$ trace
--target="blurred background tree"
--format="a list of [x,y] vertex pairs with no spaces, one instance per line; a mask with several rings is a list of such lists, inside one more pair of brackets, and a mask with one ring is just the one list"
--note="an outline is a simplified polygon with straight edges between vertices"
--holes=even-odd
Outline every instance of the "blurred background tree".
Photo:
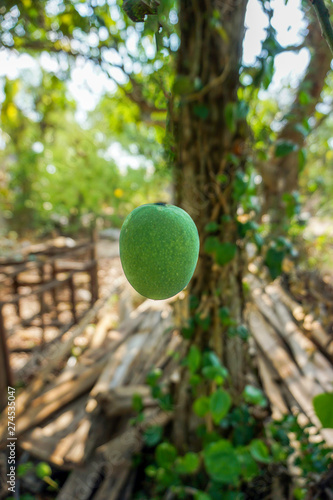
[[[167,201],[172,191],[171,176],[176,150],[172,137],[172,114],[182,102],[182,94],[187,92],[186,81],[176,80],[176,56],[179,46],[179,20],[176,3],[169,1],[161,2],[157,16],[149,15],[145,22],[133,23],[116,2],[33,2],[26,0],[21,2],[9,1],[0,12],[3,71],[2,75],[1,142],[2,174],[0,179],[2,220],[21,234],[30,228],[44,234],[55,228],[64,232],[77,232],[84,214],[86,221],[101,216],[109,224],[120,225],[123,218],[137,204],[157,199]],[[301,6],[306,15],[297,45],[281,46],[274,21],[274,9],[270,4],[258,2],[267,18],[266,33],[254,64],[241,64],[238,97],[244,104],[242,111],[251,129],[248,140],[247,169],[252,171],[252,187],[241,203],[256,212],[256,221],[264,223],[253,237],[261,244],[260,236],[270,233],[275,220],[286,222],[276,226],[276,236],[290,232],[290,217],[299,220],[300,199],[307,214],[307,196],[312,213],[317,211],[315,200],[322,205],[329,201],[329,182],[317,183],[317,169],[309,167],[323,160],[318,146],[328,148],[326,162],[333,163],[329,156],[332,146],[328,136],[325,144],[324,130],[330,131],[331,81],[325,82],[331,59],[317,20],[305,1]],[[309,62],[302,80],[274,91],[275,59],[286,53],[297,53],[308,50]],[[226,30],[215,11],[212,24],[227,46]],[[237,111],[230,105],[227,110],[229,128],[233,129],[237,121]],[[198,99],[195,113],[204,124],[207,111]],[[96,166],[97,173],[82,175],[85,162]],[[91,101],[84,112],[78,105],[78,94],[82,100]],[[126,164],[137,167],[128,171],[135,179],[133,183],[125,176]],[[311,184],[311,193],[303,191],[304,183]],[[302,172],[300,194],[298,183],[298,172]],[[198,79],[194,83],[199,92],[201,84]],[[68,185],[69,177],[77,182]],[[80,171],[80,179],[73,176]],[[320,191],[327,196],[317,196]]]
[[[100,2],[94,6],[81,2],[26,2],[8,2],[0,10],[2,53],[8,68],[18,62],[18,52],[25,55],[28,66],[13,78],[2,77],[4,99],[1,110],[2,149],[1,154],[3,161],[1,208],[11,227],[21,234],[30,229],[45,234],[54,228],[73,233],[79,229],[82,215],[90,214],[90,218],[101,216],[119,226],[127,213],[137,205],[163,196],[170,180],[163,149],[166,114],[166,94],[173,68],[169,61],[172,50],[156,51],[154,37],[156,21],[135,26],[115,2]],[[69,95],[68,81],[73,73],[87,66],[92,74],[98,74],[103,83],[97,92],[97,105],[93,112],[80,113],[73,97]],[[113,159],[109,149],[112,144],[117,156],[129,157],[135,168],[120,167]],[[170,38],[172,25],[165,16],[163,37]],[[168,15],[172,3],[165,6]]]

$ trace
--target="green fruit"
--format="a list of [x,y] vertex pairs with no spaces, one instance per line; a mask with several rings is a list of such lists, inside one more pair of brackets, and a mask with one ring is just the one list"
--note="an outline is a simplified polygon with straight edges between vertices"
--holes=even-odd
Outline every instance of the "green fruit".
[[125,220],[121,230],[119,243],[121,263],[126,277],[135,290],[145,297],[157,300],[164,299],[174,296],[184,288],[191,279],[197,263],[199,251],[199,238],[197,229],[191,217],[181,208],[171,205],[157,203],[143,205],[133,210]]

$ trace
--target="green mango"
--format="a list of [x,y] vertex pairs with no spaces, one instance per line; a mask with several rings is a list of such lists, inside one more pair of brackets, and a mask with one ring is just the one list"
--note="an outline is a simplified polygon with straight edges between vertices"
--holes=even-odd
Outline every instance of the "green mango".
[[189,282],[194,272],[197,263],[199,252],[199,235],[195,224],[190,216],[182,209],[176,206],[162,203],[141,205],[133,210],[125,220],[121,229],[119,245],[121,262],[125,276],[134,289],[145,297],[156,300],[162,300],[173,296],[180,292]]

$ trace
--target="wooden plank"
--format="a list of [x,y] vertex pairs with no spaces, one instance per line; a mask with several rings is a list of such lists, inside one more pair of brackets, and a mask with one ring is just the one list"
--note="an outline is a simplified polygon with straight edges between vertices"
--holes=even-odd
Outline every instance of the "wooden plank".
[[274,285],[270,285],[266,288],[267,293],[258,287],[253,292],[253,297],[257,306],[266,319],[275,329],[289,347],[300,370],[310,379],[317,381],[321,386],[323,391],[331,389],[333,378],[333,368],[327,360],[317,349],[314,343],[303,334],[293,320],[291,314],[283,303],[279,300],[279,296]]
[[[321,425],[313,409],[312,400],[314,396],[323,392],[322,389],[317,382],[302,374],[290,356],[283,347],[277,334],[270,324],[264,318],[260,312],[254,308],[251,308],[248,313],[248,319],[251,332],[253,336],[268,360],[273,366],[302,410],[319,430]],[[329,445],[333,445],[333,431],[321,429],[321,433],[325,438]]]
[[105,358],[92,367],[83,369],[82,373],[78,379],[70,380],[51,388],[31,402],[25,412],[20,417],[16,419],[16,435],[18,436],[27,430],[37,425],[64,406],[89,390],[95,383],[106,364],[107,358]]
[[3,314],[2,308],[0,305],[0,413],[7,406],[7,402],[8,386],[13,387],[13,378],[10,363],[9,353],[7,343]]
[[332,362],[333,358],[333,336],[328,334],[319,321],[315,319],[311,322],[310,327],[308,325],[305,327],[304,321],[307,316],[302,306],[291,297],[280,285],[276,285],[275,289],[280,299],[291,312],[296,321],[302,323],[302,327],[310,336],[313,341],[320,349],[323,354],[329,357]]
[[57,414],[49,421],[44,425],[40,426],[36,426],[32,429],[26,432],[19,439],[20,447],[32,454],[36,458],[47,461],[56,466],[61,467],[65,466],[62,454],[58,452],[58,448],[60,448],[63,440],[75,430],[84,416],[85,405],[89,395],[85,395],[75,401],[70,403],[65,410]]
[[[113,422],[96,408],[96,411],[88,411],[86,407],[86,412],[85,416],[81,421],[77,429],[70,437],[71,442],[66,453],[63,458],[65,466],[82,466],[90,457],[97,447],[109,439],[114,429]],[[90,403],[97,403],[89,397],[87,408]]]
[[72,274],[71,275],[68,284],[69,284],[70,294],[71,312],[72,312],[73,322],[76,323],[77,321],[76,305],[75,290],[74,278]]
[[[38,393],[40,393],[48,378],[54,369],[58,367],[61,361],[69,354],[76,337],[84,332],[85,328],[91,323],[100,310],[104,307],[110,296],[114,294],[119,288],[122,281],[122,277],[116,281],[112,290],[109,294],[95,304],[93,308],[88,311],[79,324],[75,326],[69,334],[65,342],[61,343],[60,346],[55,344],[53,345],[51,350],[44,354],[45,358],[41,361],[45,361],[45,365],[39,369],[38,374],[34,380],[30,382],[28,387],[23,390],[17,397],[16,404],[16,415],[17,419],[21,414],[24,414],[27,407]],[[0,439],[1,441],[7,427],[6,414],[0,416]]]
[[151,397],[151,388],[145,385],[130,385],[128,386],[122,386],[114,388],[105,393],[101,404],[104,412],[110,417],[121,416],[133,414],[133,399],[134,395],[140,395],[144,408],[157,406],[157,400]]
[[[104,479],[99,490],[100,500],[104,498],[108,500],[115,499],[115,493],[122,490],[121,489],[124,484],[124,478],[129,476],[132,466],[132,459],[133,453],[139,452],[143,445],[142,432],[151,425],[158,425],[165,426],[169,421],[173,414],[150,409],[145,411],[145,417],[142,423],[134,427],[127,423],[123,432],[118,435],[105,444],[99,447],[85,465],[74,470],[67,480],[55,500],[67,500],[77,498],[81,500],[86,500],[90,499],[95,488],[101,479]],[[102,494],[107,496],[103,498]]]
[[96,384],[91,392],[91,396],[94,397],[99,401],[103,399],[103,395],[111,389],[120,385],[127,372],[129,366],[142,347],[148,336],[148,332],[144,333],[138,333],[129,338],[127,341],[120,345],[118,349],[114,352],[98,380]]
[[308,377],[318,381],[324,391],[330,391],[332,387],[333,377],[333,367],[329,362],[317,349],[311,340],[307,338],[292,320],[289,312],[281,302],[277,301],[275,304],[275,309],[280,320],[281,327],[281,334],[290,347],[292,352],[294,355],[298,365]]
[[274,379],[270,366],[265,357],[258,350],[256,360],[258,364],[259,372],[263,385],[265,392],[268,396],[271,403],[272,409],[272,415],[273,419],[280,419],[284,415],[289,413],[289,410],[283,397],[281,393],[281,389],[278,383]]
[[96,350],[102,346],[113,323],[114,323],[115,317],[113,312],[110,313],[106,312],[97,324],[89,345],[89,349]]

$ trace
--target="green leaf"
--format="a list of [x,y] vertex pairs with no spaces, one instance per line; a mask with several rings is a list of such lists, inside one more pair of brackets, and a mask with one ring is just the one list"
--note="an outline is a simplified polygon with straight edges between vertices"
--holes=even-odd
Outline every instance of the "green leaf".
[[223,184],[227,182],[229,178],[228,177],[226,174],[220,174],[219,176],[218,174],[216,178],[219,183]]
[[220,243],[217,249],[216,254],[216,263],[222,266],[226,264],[232,260],[235,256],[237,251],[237,246],[232,243],[227,242],[223,243]]
[[226,484],[236,484],[241,473],[241,467],[235,450],[229,441],[225,440],[220,440],[211,444],[210,444],[205,448],[203,453],[206,470],[209,476],[215,481]]
[[236,327],[236,335],[237,335],[243,340],[248,340],[249,336],[249,332],[246,326],[244,325],[240,325]]
[[275,151],[275,157],[283,157],[289,154],[294,151],[298,148],[296,144],[291,141],[285,140],[279,140],[281,141],[277,141]]
[[162,375],[162,371],[160,368],[156,368],[147,374],[146,381],[147,385],[151,386],[152,387],[156,386],[157,383],[159,379]]
[[216,263],[222,266],[226,264],[232,260],[236,256],[237,247],[235,244],[228,242],[223,243],[219,242],[218,237],[208,236],[205,241],[204,250],[209,254],[213,254],[215,259]]
[[213,222],[209,222],[205,227],[205,231],[208,232],[214,232],[218,230],[219,228],[219,224],[217,222],[211,221]]
[[218,238],[214,236],[210,236],[206,238],[204,245],[204,251],[210,254],[216,251],[220,243],[219,242]]
[[152,447],[159,443],[162,437],[163,433],[163,428],[160,426],[155,425],[157,426],[152,426],[147,428],[144,432],[144,440],[147,446],[151,446]]
[[132,398],[132,406],[134,411],[138,412],[138,413],[142,411],[143,407],[143,402],[142,398],[140,394],[134,394]]
[[169,487],[174,485],[179,484],[179,479],[177,475],[176,475],[174,471],[170,470],[161,467],[157,469],[156,478],[156,482],[160,485],[164,487]]
[[252,230],[254,229],[253,225],[253,221],[248,221],[244,223],[238,222],[237,225],[238,233],[241,238],[243,238],[246,236],[247,232]]
[[200,384],[202,380],[202,377],[200,375],[196,374],[193,375],[192,374],[189,380],[189,383],[194,387]]
[[274,72],[274,57],[268,57],[267,59],[263,61],[263,81],[262,79],[264,89],[267,90],[272,80]]
[[173,93],[176,95],[182,95],[191,93],[194,89],[194,84],[190,78],[186,76],[180,75],[176,77],[173,87]]
[[306,498],[307,494],[307,489],[305,488],[294,488],[293,491],[293,498],[296,500],[303,500]]
[[[245,500],[245,497],[243,493],[242,492],[234,491],[228,491],[224,493],[223,494],[223,500]],[[214,497],[217,498],[219,497]]]
[[259,468],[247,447],[237,447],[236,450],[237,456],[241,466],[241,472],[244,479],[248,481],[252,479],[259,474]]
[[321,423],[324,428],[333,428],[333,392],[328,393],[324,393],[318,395],[313,398],[313,404],[315,412]]
[[42,479],[45,477],[50,477],[52,474],[52,470],[49,464],[45,462],[39,462],[37,465],[35,470],[36,476]]
[[236,104],[231,102],[229,102],[225,107],[224,112],[226,123],[227,126],[231,133],[234,133],[236,130]]
[[239,170],[236,174],[235,179],[233,185],[233,198],[236,200],[240,200],[240,199],[245,193],[248,187],[249,181],[249,180],[245,173]]
[[145,468],[145,474],[149,477],[155,477],[157,472],[157,468],[153,465],[150,465]]
[[267,252],[266,254],[265,263],[269,269],[272,278],[274,279],[282,273],[282,265],[285,254],[285,251],[281,250],[277,250],[276,248],[272,247],[270,247]]
[[199,350],[196,346],[192,345],[186,358],[186,363],[189,368],[190,372],[193,374],[200,368],[201,362],[201,354]]
[[33,469],[34,469],[34,464],[31,462],[27,462],[25,463],[19,464],[17,467],[17,476],[18,478],[23,477],[30,471]]
[[236,106],[236,119],[238,120],[242,120],[246,119],[247,116],[249,111],[249,106],[247,102],[243,100],[239,100]]
[[194,500],[212,500],[212,497],[207,494],[207,493],[200,491],[198,491],[194,493]]
[[194,295],[190,295],[189,300],[189,306],[191,311],[192,311],[199,307],[200,301],[198,297]]
[[294,128],[305,137],[308,135],[309,131],[306,127],[303,127],[305,126],[299,123],[297,124],[296,124]]
[[182,327],[181,331],[182,335],[185,339],[189,339],[192,338],[193,335],[195,330],[195,322],[193,317],[191,317],[187,322],[187,326]]
[[244,390],[243,394],[244,400],[248,403],[258,405],[263,407],[267,406],[267,400],[262,390],[251,385],[247,385]]
[[311,99],[311,95],[304,91],[300,91],[299,96],[299,101],[301,105],[306,105],[310,103],[312,98]]
[[216,367],[222,366],[221,362],[217,355],[212,351],[208,351],[203,354],[203,363],[202,363],[204,367],[207,366],[218,366]]
[[209,109],[207,106],[203,105],[195,105],[193,109],[195,115],[202,119],[202,120],[206,120],[208,118],[209,114]]
[[173,464],[177,457],[177,451],[175,447],[169,443],[164,442],[157,446],[155,453],[155,458],[157,463],[160,467],[164,467],[167,468],[171,466]]
[[226,391],[222,389],[218,389],[211,395],[210,400],[210,411],[213,417],[213,421],[217,424],[227,415],[231,406],[231,397]]
[[236,321],[230,317],[230,312],[228,307],[223,307],[219,309],[219,317],[223,326],[231,326],[236,324]]
[[190,452],[189,452],[184,455],[184,457],[178,457],[175,464],[175,471],[180,474],[192,474],[196,472],[199,467],[200,463],[200,461],[199,457],[196,453]]
[[201,316],[201,314],[196,314],[195,317],[195,319],[197,323],[203,330],[203,331],[207,331],[208,330],[211,323],[211,318],[208,314],[206,317]]
[[198,398],[194,401],[193,408],[193,410],[196,415],[200,417],[204,417],[209,411],[210,407],[210,400],[207,396],[203,396]]
[[254,233],[253,237],[254,241],[257,246],[259,250],[261,249],[264,243],[264,241],[261,235],[257,233]]
[[258,461],[260,462],[267,463],[271,462],[271,459],[268,448],[266,445],[262,440],[258,439],[255,439],[251,441],[250,446],[250,452],[253,458]]
[[226,368],[221,366],[207,366],[202,369],[202,373],[206,378],[210,380],[214,380],[219,385],[223,383],[226,378],[228,374],[228,372]]
[[298,153],[298,160],[299,172],[302,172],[305,166],[307,157],[307,153],[305,148],[301,148]]
[[172,411],[173,407],[173,403],[172,396],[170,393],[167,393],[160,396],[159,397],[159,405],[162,410],[167,411]]

